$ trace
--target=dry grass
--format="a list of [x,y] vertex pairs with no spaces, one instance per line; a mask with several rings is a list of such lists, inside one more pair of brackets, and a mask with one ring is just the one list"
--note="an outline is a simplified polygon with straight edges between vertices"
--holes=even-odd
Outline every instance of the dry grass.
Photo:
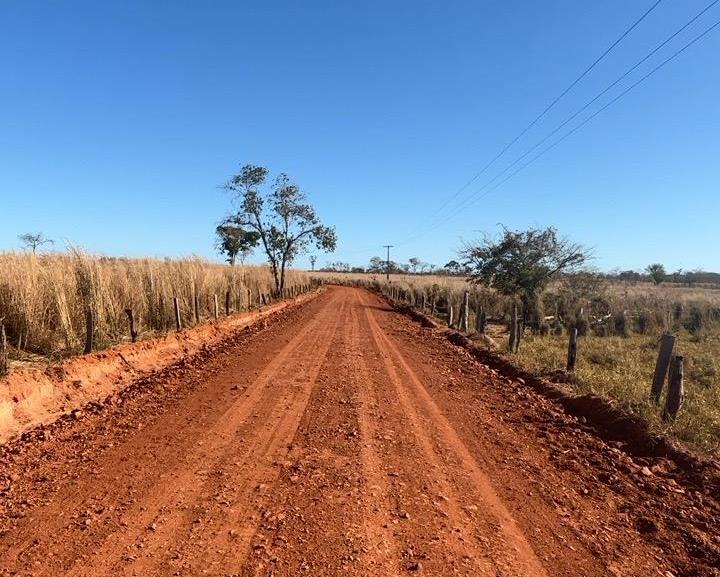
[[[80,352],[84,341],[86,309],[91,306],[96,318],[96,348],[107,347],[128,337],[128,324],[125,308],[133,309],[141,336],[148,336],[174,328],[173,297],[178,296],[184,325],[194,324],[194,295],[199,295],[201,320],[211,318],[214,313],[213,295],[217,295],[222,311],[226,291],[230,290],[232,310],[238,311],[247,308],[247,289],[251,290],[256,302],[259,292],[270,293],[273,285],[270,271],[265,267],[232,267],[208,262],[198,258],[170,259],[135,259],[96,257],[72,248],[68,252],[36,256],[25,252],[0,252],[0,318],[4,322],[10,343],[16,353],[25,352],[57,357]],[[290,271],[287,285],[309,282],[309,277],[305,273]]]
[[[571,382],[581,392],[593,392],[616,400],[628,409],[645,417],[656,431],[668,432],[720,455],[720,350],[720,331],[715,331],[699,341],[685,331],[679,331],[676,350],[686,358],[685,381],[685,402],[676,423],[668,424],[661,421],[661,408],[649,401],[650,387],[658,350],[658,336],[633,335],[629,338],[589,336],[579,338],[577,371]],[[564,370],[567,353],[567,341],[565,337],[528,335],[513,360],[532,372],[546,375]]]

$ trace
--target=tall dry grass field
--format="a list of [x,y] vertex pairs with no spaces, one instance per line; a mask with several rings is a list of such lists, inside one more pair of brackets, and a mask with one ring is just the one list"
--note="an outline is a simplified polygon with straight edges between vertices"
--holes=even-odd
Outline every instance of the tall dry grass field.
[[[186,326],[194,323],[194,298],[199,296],[201,318],[208,319],[214,315],[214,294],[223,310],[226,292],[230,290],[232,311],[247,309],[247,288],[256,300],[260,292],[269,294],[273,289],[272,275],[267,267],[221,265],[197,258],[167,259],[140,259],[97,257],[73,248],[62,253],[36,255],[26,252],[0,252],[0,318],[4,323],[11,348],[17,353],[32,353],[48,356],[64,356],[80,352],[84,343],[86,310],[91,308],[95,316],[95,340],[98,348],[107,347],[128,337],[128,322],[125,309],[132,308],[141,336],[147,336],[174,328],[173,297],[178,297],[183,321]],[[288,285],[309,282],[309,277],[304,273],[290,270]]]

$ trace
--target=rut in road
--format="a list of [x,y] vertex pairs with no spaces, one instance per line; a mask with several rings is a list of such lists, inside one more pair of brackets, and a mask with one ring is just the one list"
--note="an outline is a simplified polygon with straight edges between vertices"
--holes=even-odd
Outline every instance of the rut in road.
[[[660,494],[648,499],[644,480],[628,457],[602,441],[542,398],[486,368],[440,337],[390,310],[378,297],[359,289],[330,287],[317,298],[239,336],[228,347],[170,373],[138,396],[83,419],[12,455],[15,484],[0,497],[0,575],[157,576],[405,575],[550,576],[651,575],[713,574],[712,522],[701,518],[681,530],[672,525],[671,504]],[[649,511],[663,511],[647,532]],[[689,541],[695,544],[692,558],[686,551]]]

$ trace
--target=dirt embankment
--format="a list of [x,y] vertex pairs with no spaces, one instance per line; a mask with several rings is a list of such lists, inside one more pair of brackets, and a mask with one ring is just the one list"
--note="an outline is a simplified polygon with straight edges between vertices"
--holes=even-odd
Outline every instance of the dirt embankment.
[[31,427],[50,422],[63,414],[76,409],[89,402],[97,401],[126,387],[131,383],[189,357],[204,349],[213,347],[241,328],[264,319],[288,306],[304,302],[317,294],[310,293],[293,300],[273,304],[258,310],[234,315],[148,340],[116,346],[97,353],[73,357],[43,369],[18,367],[0,380],[0,444]]

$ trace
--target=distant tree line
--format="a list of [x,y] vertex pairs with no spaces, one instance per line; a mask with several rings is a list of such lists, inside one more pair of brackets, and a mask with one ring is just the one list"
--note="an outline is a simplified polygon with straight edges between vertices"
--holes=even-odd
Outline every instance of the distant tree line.
[[[418,275],[429,274],[441,276],[471,277],[477,268],[468,254],[462,251],[459,260],[451,260],[441,267],[422,261],[416,257],[412,257],[406,262],[388,261],[378,256],[372,257],[367,266],[359,266],[340,261],[330,262],[318,270],[324,272],[347,273],[389,274]],[[710,272],[701,270],[687,271],[679,270],[669,273],[661,263],[652,263],[642,271],[630,270],[616,270],[604,273],[595,271],[593,275],[601,279],[612,281],[651,282],[657,285],[664,283],[672,283],[693,286],[699,285],[720,287],[720,273]],[[575,273],[563,267],[557,274],[564,277]],[[535,237],[540,231],[536,230],[534,237],[528,240],[532,244],[539,242]],[[549,247],[541,247],[545,255]],[[512,246],[512,250],[519,250],[517,246]],[[311,257],[314,268],[315,257]],[[495,250],[500,250],[502,246],[497,246]],[[511,239],[504,239],[509,243]]]
[[657,263],[648,266],[645,270],[641,272],[633,270],[613,271],[601,275],[605,278],[611,280],[641,282],[652,282],[657,285],[664,282],[687,285],[688,286],[705,285],[720,286],[720,273],[710,272],[701,270],[685,271],[681,269],[670,273],[666,272],[664,265]]
[[416,257],[412,257],[406,262],[388,261],[378,256],[373,256],[367,266],[354,266],[348,263],[340,261],[330,262],[320,269],[321,272],[352,273],[385,274],[421,275],[428,274],[443,276],[458,276],[463,277],[468,276],[471,269],[455,260],[451,260],[442,267],[423,261]]

